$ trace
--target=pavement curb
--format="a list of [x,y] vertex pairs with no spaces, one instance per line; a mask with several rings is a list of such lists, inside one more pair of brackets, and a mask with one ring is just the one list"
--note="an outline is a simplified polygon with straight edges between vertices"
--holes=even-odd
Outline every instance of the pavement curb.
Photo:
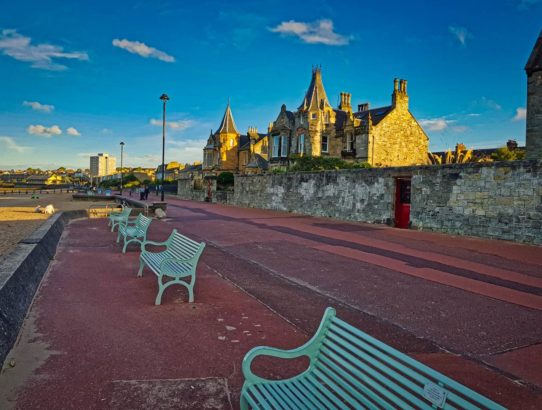
[[24,319],[38,287],[51,261],[54,257],[59,240],[65,227],[71,219],[86,217],[86,211],[68,211],[58,213],[50,218],[28,237],[20,241],[12,251],[0,258],[0,367],[2,366],[7,355],[15,343]]

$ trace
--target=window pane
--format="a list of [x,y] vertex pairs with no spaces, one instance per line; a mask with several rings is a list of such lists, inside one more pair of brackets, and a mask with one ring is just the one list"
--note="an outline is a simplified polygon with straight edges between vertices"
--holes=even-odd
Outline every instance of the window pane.
[[288,154],[288,137],[286,136],[282,136],[282,144],[281,153],[281,157],[286,157]]
[[280,137],[278,136],[274,136],[273,139],[272,155],[273,157],[277,157],[279,156],[280,142]]
[[322,136],[322,152],[328,152],[328,137],[326,136]]

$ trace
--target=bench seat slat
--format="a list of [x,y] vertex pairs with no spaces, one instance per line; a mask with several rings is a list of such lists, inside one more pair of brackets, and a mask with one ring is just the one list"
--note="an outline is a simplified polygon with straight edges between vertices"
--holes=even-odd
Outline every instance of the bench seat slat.
[[288,396],[293,398],[292,404],[294,409],[309,409],[306,403],[307,401],[306,397],[301,393],[297,386],[297,383],[293,382],[291,383],[277,383],[277,387],[285,391]]
[[284,382],[284,386],[292,392],[299,399],[304,403],[303,406],[308,409],[318,408],[322,407],[322,403],[318,399],[312,392],[306,389],[301,381],[302,379],[297,380],[292,380],[285,383]]
[[351,385],[347,383],[341,378],[337,378],[335,374],[328,365],[321,360],[318,359],[315,372],[325,383],[331,387],[334,392],[339,393],[342,401],[346,401],[349,405],[355,408],[359,408],[365,401],[364,399],[359,397],[361,395],[353,389]]
[[266,402],[270,405],[271,409],[276,410],[274,409],[280,410],[284,409],[286,410],[286,407],[284,407],[280,404],[281,402],[279,399],[280,396],[275,393],[273,389],[271,389],[270,384],[262,384],[258,386],[260,392],[264,398]]
[[[360,381],[363,387],[364,393],[373,401],[384,408],[390,406],[390,402],[383,398],[381,394],[377,393],[374,389],[378,382],[376,381],[361,368],[355,357],[343,349],[337,346],[333,347],[331,351],[328,343],[322,345],[321,349],[321,353],[330,357],[334,360],[338,360],[337,355],[339,355],[347,359],[349,361],[345,361],[340,365],[347,367]],[[399,405],[399,401],[394,404]]]
[[328,399],[327,403],[329,408],[334,409],[338,408],[341,409],[348,409],[348,406],[341,401],[339,397],[338,397],[329,389],[327,385],[324,385],[321,381],[317,379],[317,375],[320,379],[317,368],[315,368],[312,372],[307,375],[307,380]]
[[255,403],[258,403],[257,404],[256,408],[261,409],[268,410],[272,410],[272,408],[267,402],[265,398],[265,392],[263,393],[259,390],[263,388],[262,385],[259,385],[254,387],[255,388],[251,391],[254,397]]
[[364,373],[367,378],[367,383],[382,396],[392,401],[401,408],[413,406],[405,401],[406,400],[414,404],[420,408],[427,406],[427,402],[422,401],[410,392],[413,390],[418,392],[424,388],[416,385],[390,368],[384,363],[374,358],[355,346],[339,338],[330,338],[324,340],[324,344],[333,350],[352,361],[356,362],[357,367]]
[[281,409],[283,409],[290,410],[290,409],[294,410],[289,403],[291,399],[289,397],[286,393],[279,388],[279,383],[270,383],[266,385],[267,390],[274,396],[279,403]]
[[306,376],[298,380],[298,386],[302,393],[307,397],[311,397],[318,402],[318,408],[322,408],[333,409],[334,405],[333,404],[321,390],[323,389],[318,381],[314,382],[308,374]]
[[[332,357],[333,353],[326,347],[322,347],[320,353],[318,360],[324,363],[328,366],[333,369],[337,376],[341,378],[343,385],[351,384],[351,393],[355,395],[366,407],[375,407],[377,404],[383,407],[389,406],[389,403],[385,402],[365,385],[366,379],[359,371],[349,364],[345,362],[339,366],[336,362],[337,358]],[[351,374],[347,373],[345,369],[347,369]]]
[[[382,370],[383,369],[387,380],[392,381],[390,382],[377,378],[393,390],[401,394],[410,401],[420,401],[416,398],[423,390],[423,386],[428,383],[438,383],[440,378],[431,379],[420,373],[417,368],[409,367],[401,362],[402,357],[395,355],[392,357],[383,353],[373,346],[356,338],[352,335],[338,327],[331,327],[328,335],[330,340],[334,340],[368,362],[373,366]],[[447,403],[456,405],[461,408],[470,408],[475,409],[481,407],[477,407],[471,402],[467,401],[458,395],[455,390],[458,382],[454,382],[454,386],[446,385],[447,395]],[[415,392],[415,395],[404,389],[403,386]],[[414,379],[416,383],[410,380]],[[334,338],[333,334],[337,334]],[[371,374],[376,374],[371,371]],[[404,373],[407,377],[403,376]]]
[[[466,406],[469,408],[475,408],[473,402],[481,408],[489,408],[494,409],[496,403],[452,379],[391,347],[385,344],[336,317],[332,318],[333,323],[362,339],[379,350],[386,353],[388,357],[392,357],[405,363],[415,369],[415,374],[420,381],[427,380],[433,383],[440,382],[444,384],[444,388],[449,392],[447,396],[447,403],[451,402],[456,404],[459,407]],[[458,395],[466,395],[470,398],[468,402]],[[499,409],[505,409],[501,405]]]

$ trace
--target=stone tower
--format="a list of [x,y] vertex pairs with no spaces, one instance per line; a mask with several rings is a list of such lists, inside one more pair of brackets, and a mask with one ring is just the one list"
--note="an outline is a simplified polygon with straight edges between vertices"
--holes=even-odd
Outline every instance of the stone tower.
[[236,127],[231,110],[229,101],[223,118],[218,130],[215,132],[216,140],[218,141],[220,154],[219,161],[220,170],[236,171],[238,167],[238,151],[240,134]]
[[[322,80],[321,68],[315,67],[312,71],[312,77],[311,82],[302,103],[298,108],[296,115],[299,119],[301,124],[308,124],[308,144],[307,155],[318,156],[322,155],[322,136],[329,125],[335,123],[335,113],[327,97]],[[324,148],[329,145],[330,141],[324,143]],[[326,139],[331,137],[326,135]]]
[[541,32],[525,67],[527,75],[527,107],[526,130],[526,159],[542,159],[542,32]]

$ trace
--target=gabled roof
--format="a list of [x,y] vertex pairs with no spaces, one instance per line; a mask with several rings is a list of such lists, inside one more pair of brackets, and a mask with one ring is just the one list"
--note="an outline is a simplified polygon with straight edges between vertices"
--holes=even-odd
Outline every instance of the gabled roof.
[[217,132],[218,134],[223,133],[229,133],[240,134],[235,125],[229,102],[228,103],[224,116]]
[[355,118],[359,119],[364,122],[367,121],[369,113],[370,113],[373,125],[377,125],[392,109],[392,106],[384,106],[386,107],[381,107],[368,110],[360,112],[356,112],[353,114]]
[[[246,150],[250,150],[251,140],[250,136],[246,135],[241,135],[240,138],[239,147],[239,151]],[[255,143],[259,142],[260,141],[268,135],[264,133],[257,133],[258,137],[258,138],[255,139]]]
[[321,68],[313,68],[312,73],[312,77],[311,82],[307,91],[304,99],[302,103],[298,108],[298,110],[310,110],[317,109],[321,108],[322,101],[324,107],[331,108],[323,85],[321,73]]
[[527,63],[525,69],[528,75],[530,75],[534,72],[538,71],[542,71],[542,31],[541,31]]

